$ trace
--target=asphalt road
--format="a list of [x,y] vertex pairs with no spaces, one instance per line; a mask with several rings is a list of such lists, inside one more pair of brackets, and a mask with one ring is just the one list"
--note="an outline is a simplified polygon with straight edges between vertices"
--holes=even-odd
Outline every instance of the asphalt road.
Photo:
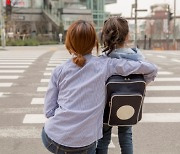
[[[49,78],[52,70],[57,64],[62,63],[67,59],[71,57],[65,49],[64,46],[40,46],[36,47],[7,47],[5,51],[0,49],[0,154],[49,154],[42,144],[41,139],[41,130],[45,120],[43,114],[43,100],[45,92],[47,88]],[[180,132],[179,134],[180,126],[180,51],[143,51],[146,59],[157,64],[159,70],[158,75],[155,81],[148,86],[143,108],[143,117],[142,121],[133,127],[134,154],[180,154]],[[113,127],[112,141],[109,147],[109,154],[120,154],[120,149],[118,143],[117,128]]]

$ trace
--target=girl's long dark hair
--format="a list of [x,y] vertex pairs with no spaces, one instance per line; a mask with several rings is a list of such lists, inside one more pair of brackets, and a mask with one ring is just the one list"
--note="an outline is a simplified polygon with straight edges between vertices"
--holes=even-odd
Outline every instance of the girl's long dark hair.
[[104,46],[104,48],[103,52],[108,52],[105,54],[109,55],[115,48],[116,50],[116,45],[124,45],[125,41],[126,38],[129,32],[129,28],[127,20],[124,18],[120,17],[116,16],[118,17],[111,17],[104,22],[104,25],[102,31],[102,38]]

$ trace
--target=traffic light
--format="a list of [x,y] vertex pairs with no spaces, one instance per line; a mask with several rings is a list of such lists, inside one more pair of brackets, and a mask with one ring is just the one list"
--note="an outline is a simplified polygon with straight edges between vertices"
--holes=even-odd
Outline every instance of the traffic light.
[[173,13],[169,11],[168,14],[168,19],[169,23],[173,18],[172,16],[173,14]]
[[12,11],[11,0],[6,0],[6,13],[7,17],[9,14],[10,16]]

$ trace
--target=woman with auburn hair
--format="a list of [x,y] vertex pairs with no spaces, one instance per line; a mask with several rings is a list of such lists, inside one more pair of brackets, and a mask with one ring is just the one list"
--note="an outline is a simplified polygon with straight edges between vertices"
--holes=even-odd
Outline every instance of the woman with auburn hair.
[[155,65],[147,62],[140,62],[121,59],[112,59],[104,55],[97,57],[92,55],[92,49],[96,46],[98,52],[98,44],[95,29],[88,21],[79,20],[71,24],[67,32],[66,40],[65,44],[68,51],[74,57],[68,60],[63,64],[57,66],[52,73],[47,92],[46,93],[44,107],[44,115],[48,118],[42,130],[42,140],[44,145],[50,152],[58,154],[96,154],[96,143],[98,139],[102,138],[103,115],[105,104],[105,82],[112,74],[118,74],[126,76],[130,74],[135,74],[140,73],[144,74],[146,82],[153,81],[157,73],[157,69]]

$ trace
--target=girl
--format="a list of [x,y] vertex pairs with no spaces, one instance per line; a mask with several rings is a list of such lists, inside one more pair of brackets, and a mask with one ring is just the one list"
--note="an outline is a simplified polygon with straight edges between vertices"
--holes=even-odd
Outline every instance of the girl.
[[46,148],[53,153],[62,154],[96,154],[96,141],[102,137],[103,117],[103,113],[105,105],[105,82],[112,74],[118,74],[126,76],[133,73],[143,73],[146,81],[149,82],[155,79],[157,71],[156,65],[146,62],[140,62],[130,61],[123,59],[112,59],[105,56],[96,57],[91,54],[94,47],[98,48],[98,44],[95,30],[91,24],[83,20],[79,20],[72,24],[68,29],[65,44],[68,51],[74,57],[63,64],[56,67],[53,72],[51,77],[45,98],[44,111],[46,117],[48,118],[42,131],[42,140]]
[[[110,17],[109,19],[105,21],[103,28],[102,35],[104,46],[105,47],[103,51],[104,53],[105,51],[107,55],[112,58],[121,58],[128,59],[136,61],[144,61],[144,58],[140,52],[137,48],[133,49],[129,48],[125,48],[126,44],[128,40],[129,32],[129,28],[127,20],[121,17]],[[122,154],[133,154],[132,132],[132,128],[131,126],[127,126],[121,127],[119,125],[118,130],[119,143],[120,145]],[[103,138],[98,141],[97,152],[97,154],[107,154],[108,152],[108,145],[110,144],[112,127],[109,126],[104,124],[103,129]]]

